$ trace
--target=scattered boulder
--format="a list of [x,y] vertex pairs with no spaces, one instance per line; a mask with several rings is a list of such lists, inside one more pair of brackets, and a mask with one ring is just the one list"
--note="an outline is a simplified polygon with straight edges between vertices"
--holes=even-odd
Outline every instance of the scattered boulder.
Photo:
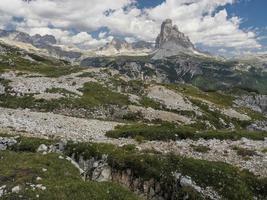
[[2,150],[6,150],[7,148],[12,146],[16,144],[17,142],[15,138],[0,137],[0,151]]
[[11,193],[19,193],[21,190],[21,186],[18,185],[18,186],[13,187],[11,191],[13,192]]
[[0,95],[5,94],[5,85],[4,87],[1,83],[0,85]]
[[48,151],[48,147],[44,144],[42,144],[38,147],[37,152],[42,153],[47,152]]
[[6,185],[4,185],[0,187],[0,198],[5,195],[6,191]]

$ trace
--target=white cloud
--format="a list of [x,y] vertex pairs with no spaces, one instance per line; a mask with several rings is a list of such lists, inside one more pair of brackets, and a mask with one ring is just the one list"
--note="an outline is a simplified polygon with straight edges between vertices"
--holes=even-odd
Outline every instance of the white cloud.
[[[141,10],[136,7],[137,0],[115,0],[117,1],[106,0],[36,0],[29,3],[18,0],[0,0],[0,26],[1,28],[10,23],[13,16],[25,18],[23,22],[14,22],[18,29],[33,34],[37,33],[44,34],[53,34],[62,44],[70,43],[88,48],[92,48],[104,44],[111,39],[110,34],[125,36],[126,39],[132,38],[141,39],[149,41],[154,41],[159,31],[160,25],[163,20],[167,18],[171,18],[181,31],[187,34],[193,42],[208,46],[221,48],[228,47],[240,49],[244,48],[247,49],[260,48],[257,37],[253,31],[244,31],[240,29],[241,18],[235,17],[229,17],[226,9],[219,10],[217,7],[235,3],[235,0],[167,0],[161,4],[153,8]],[[110,33],[100,32],[97,39],[92,37],[89,33],[103,27],[107,27]],[[73,35],[69,30],[74,29],[80,33]]]

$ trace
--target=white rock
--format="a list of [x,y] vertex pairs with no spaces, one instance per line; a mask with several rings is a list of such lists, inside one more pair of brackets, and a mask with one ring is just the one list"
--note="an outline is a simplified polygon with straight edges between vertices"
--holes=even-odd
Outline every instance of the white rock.
[[5,193],[6,185],[4,185],[0,187],[0,197],[2,197]]
[[19,193],[21,189],[21,187],[20,186],[16,186],[14,187],[13,187],[11,191],[13,192],[11,193]]
[[44,144],[42,144],[38,147],[37,152],[44,153],[42,152],[47,152],[48,151],[48,147]]
[[0,86],[0,95],[5,94],[5,88],[1,83]]
[[45,172],[48,170],[44,168],[43,169],[42,167],[42,171]]

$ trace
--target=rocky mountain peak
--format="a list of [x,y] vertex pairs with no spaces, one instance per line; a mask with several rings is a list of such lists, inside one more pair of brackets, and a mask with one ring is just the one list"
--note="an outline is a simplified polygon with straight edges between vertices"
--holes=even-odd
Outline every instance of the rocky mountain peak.
[[154,58],[159,59],[164,58],[162,57],[167,57],[171,56],[176,55],[180,52],[192,52],[196,49],[192,43],[189,38],[184,33],[180,32],[177,25],[173,25],[173,23],[171,19],[166,19],[162,24],[160,33],[157,38],[155,47],[158,49]]
[[156,48],[160,48],[164,46],[167,43],[173,43],[177,45],[181,46],[185,48],[190,48],[194,49],[194,45],[192,44],[190,40],[184,33],[180,32],[177,25],[173,25],[172,21],[171,19],[167,19],[162,23],[161,27],[161,31],[156,40]]

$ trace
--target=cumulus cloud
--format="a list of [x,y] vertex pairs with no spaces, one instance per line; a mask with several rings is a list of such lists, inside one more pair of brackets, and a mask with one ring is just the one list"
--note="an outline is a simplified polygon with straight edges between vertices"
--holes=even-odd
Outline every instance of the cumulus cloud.
[[[0,28],[4,28],[11,24],[19,30],[33,34],[37,33],[42,34],[53,34],[63,44],[71,44],[86,48],[94,48],[104,44],[112,39],[112,35],[119,35],[124,37],[129,41],[133,41],[137,39],[150,41],[154,41],[159,31],[160,25],[163,20],[167,18],[171,18],[181,31],[188,35],[194,43],[209,46],[209,47],[247,49],[260,48],[261,46],[257,40],[256,34],[252,31],[245,31],[240,29],[241,18],[235,17],[230,17],[225,9],[218,9],[223,6],[235,3],[235,0],[166,0],[161,4],[152,8],[146,9],[137,8],[138,0],[118,0],[114,1],[106,0],[35,0],[31,1],[13,0],[0,0]],[[105,26],[109,31],[100,31],[97,36],[93,36],[89,33],[94,32]],[[19,21],[14,21],[14,17],[24,19]]]

